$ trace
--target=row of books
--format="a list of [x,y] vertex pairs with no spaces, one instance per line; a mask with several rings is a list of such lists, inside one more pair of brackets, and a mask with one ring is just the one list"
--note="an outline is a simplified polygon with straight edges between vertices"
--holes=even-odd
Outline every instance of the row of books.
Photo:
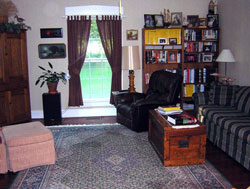
[[[162,50],[158,51],[151,50],[149,51],[145,51],[146,63],[147,64],[165,63],[170,63],[173,61],[171,61],[169,56],[168,55],[168,51],[160,51]],[[178,52],[176,55],[178,56],[176,57],[174,57],[175,63],[180,63],[181,61],[181,53]]]
[[210,40],[217,40],[218,38],[218,30],[210,29],[205,30],[195,29],[197,30],[193,29],[188,29],[184,30],[184,40],[187,41],[193,41]]
[[162,44],[164,45],[155,46],[157,45],[146,45],[145,48],[147,50],[151,50],[156,49],[160,50],[167,49],[182,49],[182,45],[168,45]]
[[197,68],[188,68],[184,69],[183,78],[183,82],[184,84],[189,83],[209,83],[215,80],[215,77],[210,74],[217,72],[216,71],[216,69],[212,67],[205,67],[201,69]]
[[186,53],[190,53],[205,52],[216,52],[217,50],[217,43],[215,42],[185,42],[184,45],[184,50]]
[[192,97],[193,93],[200,92],[204,92],[206,88],[204,84],[188,84],[184,86],[183,96],[186,97]]

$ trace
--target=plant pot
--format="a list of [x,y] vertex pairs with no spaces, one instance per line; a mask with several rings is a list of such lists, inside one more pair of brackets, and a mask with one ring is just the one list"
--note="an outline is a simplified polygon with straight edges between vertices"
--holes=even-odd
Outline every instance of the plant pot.
[[51,94],[57,94],[58,93],[57,88],[58,82],[55,83],[47,82],[47,84],[49,91],[48,93]]

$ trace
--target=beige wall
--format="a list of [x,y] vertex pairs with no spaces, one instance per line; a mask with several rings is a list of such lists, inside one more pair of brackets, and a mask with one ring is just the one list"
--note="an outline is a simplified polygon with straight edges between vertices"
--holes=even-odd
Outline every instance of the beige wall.
[[[237,62],[233,63],[227,63],[227,75],[234,79],[234,84],[246,85],[250,85],[250,63],[249,59],[250,53],[250,0],[219,0],[218,5],[220,19],[221,37],[221,43],[220,50],[227,48],[231,49]],[[220,68],[220,72],[224,75],[224,63],[221,63]]]
[[[120,0],[52,0],[13,0],[19,11],[19,16],[25,19],[26,24],[32,27],[32,30],[27,32],[28,46],[29,75],[30,83],[31,107],[32,110],[42,110],[42,93],[47,92],[47,87],[40,88],[34,84],[41,71],[36,67],[39,65],[43,65],[47,66],[47,62],[50,61],[54,66],[56,70],[68,72],[67,67],[68,62],[67,57],[64,59],[53,59],[43,60],[38,58],[38,45],[42,43],[65,43],[67,47],[67,33],[66,20],[61,17],[64,16],[64,8],[67,6],[96,5],[101,5],[118,6]],[[124,13],[127,17],[123,19],[123,45],[140,45],[141,49],[141,30],[144,24],[144,19],[143,15],[148,13],[151,14],[159,14],[165,8],[170,9],[171,12],[183,12],[183,15],[198,15],[201,17],[205,17],[207,13],[207,9],[209,0],[141,0],[122,0],[122,5],[124,8]],[[40,39],[40,28],[49,28],[52,27],[63,27],[63,38],[55,39]],[[68,103],[68,84],[64,86],[61,82],[58,89],[61,93],[62,97],[62,108],[65,109]],[[126,29],[139,29],[139,41],[126,41]],[[141,70],[137,70],[135,73],[135,86],[137,91],[142,92],[142,80]],[[128,88],[128,71],[123,71],[123,87],[124,89]]]

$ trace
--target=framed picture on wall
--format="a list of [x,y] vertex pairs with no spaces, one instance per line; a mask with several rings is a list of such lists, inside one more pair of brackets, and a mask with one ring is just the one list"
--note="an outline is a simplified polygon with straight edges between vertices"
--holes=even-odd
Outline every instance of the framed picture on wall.
[[62,28],[41,28],[40,31],[41,38],[61,38],[63,37]]
[[138,30],[130,29],[132,30],[126,30],[127,36],[127,40],[138,40]]
[[39,44],[38,47],[39,58],[42,59],[50,59],[61,58],[65,58],[66,56],[66,48],[65,44]]

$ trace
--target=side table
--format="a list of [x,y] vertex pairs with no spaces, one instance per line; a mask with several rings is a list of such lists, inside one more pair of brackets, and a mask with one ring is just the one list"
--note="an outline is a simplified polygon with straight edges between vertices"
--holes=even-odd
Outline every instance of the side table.
[[61,124],[62,119],[61,110],[61,95],[60,93],[54,94],[45,93],[41,96],[43,96],[43,106],[44,120],[44,124],[47,125]]

